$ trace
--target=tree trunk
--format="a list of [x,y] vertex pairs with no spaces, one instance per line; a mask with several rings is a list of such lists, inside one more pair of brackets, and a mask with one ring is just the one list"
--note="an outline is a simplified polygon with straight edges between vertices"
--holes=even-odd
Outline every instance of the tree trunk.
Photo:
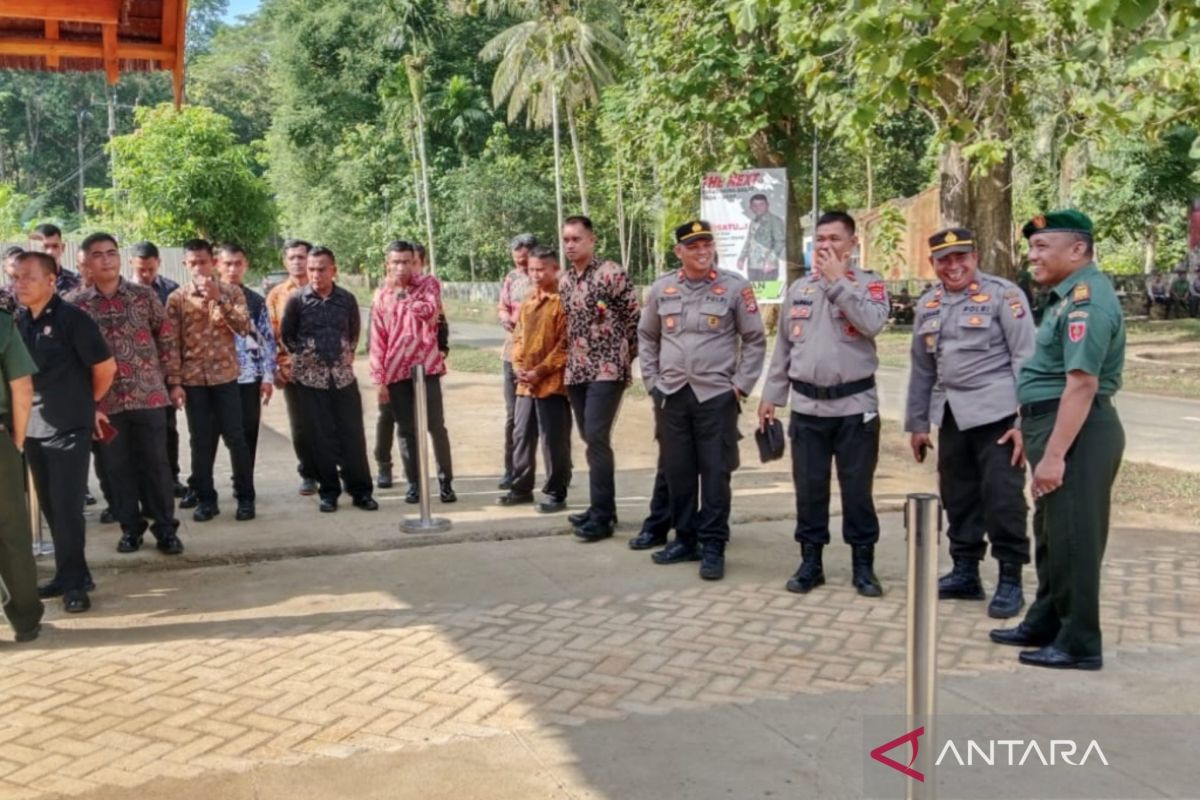
[[410,148],[410,163],[412,170],[413,189],[412,196],[414,204],[416,218],[424,218],[424,210],[422,198],[422,181],[419,150],[416,141],[415,127],[409,127],[407,140]]
[[965,225],[968,218],[969,197],[968,178],[968,164],[962,154],[961,146],[955,143],[948,143],[943,150],[940,161],[940,179],[939,208],[942,227]]
[[418,146],[420,161],[427,239],[426,245],[429,270],[430,274],[436,275],[436,264],[434,234],[431,206],[429,182],[429,173],[425,142],[423,111],[418,107],[416,111]]
[[1144,273],[1148,275],[1154,273],[1156,269],[1158,234],[1157,225],[1153,222],[1147,222],[1143,230],[1144,264]]
[[869,143],[865,151],[865,170],[867,190],[866,209],[869,213],[874,207],[874,181],[873,164]]
[[[557,222],[560,235],[563,228],[564,222],[562,181],[562,163],[560,141],[559,109],[557,87],[552,83],[551,88],[553,143],[555,170],[555,179]],[[565,268],[565,257],[560,246],[559,261],[560,259],[560,268]]]
[[107,114],[107,137],[110,148],[110,180],[112,188],[116,190],[116,158],[115,151],[111,146],[117,130],[117,105],[116,88],[110,86],[106,92]]
[[966,224],[974,233],[980,258],[980,267],[983,271],[1010,279],[1015,279],[1017,272],[1017,251],[1012,212],[1012,156],[1009,152],[1001,162],[982,174],[973,176],[969,179],[969,203]]
[[616,202],[615,206],[621,263],[628,269],[629,265],[628,241],[625,228],[626,217],[624,207],[621,163],[618,156],[615,167],[616,185]]
[[582,215],[589,215],[589,208],[584,163],[573,110],[569,103],[564,105],[566,112],[570,137],[573,151],[576,169]]

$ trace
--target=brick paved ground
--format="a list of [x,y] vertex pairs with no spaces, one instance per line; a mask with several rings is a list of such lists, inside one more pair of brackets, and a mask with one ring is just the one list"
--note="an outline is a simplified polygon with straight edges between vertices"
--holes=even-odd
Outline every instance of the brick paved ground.
[[[147,579],[136,574],[116,579],[109,613],[57,622],[59,629],[31,648],[0,644],[0,798],[79,794],[103,786],[132,788],[161,777],[190,777],[369,751],[390,751],[492,737],[498,734],[806,695],[854,691],[902,679],[904,648],[903,592],[898,584],[899,520],[891,515],[884,577],[893,590],[876,603],[855,596],[835,563],[828,590],[800,598],[781,589],[780,562],[791,555],[778,527],[743,533],[738,571],[727,582],[700,585],[690,567],[654,568],[616,542],[587,548],[565,538],[480,545],[458,544],[406,553],[342,556],[243,568],[210,568]],[[1117,533],[1106,571],[1107,670],[1121,669],[1121,653],[1200,641],[1200,539],[1182,535],[1159,537],[1148,553],[1133,549],[1145,540],[1136,533]],[[942,604],[939,662],[944,676],[1014,670],[1014,651],[987,644],[988,621],[978,603]],[[447,583],[466,578],[457,591],[433,589],[439,581],[415,575],[440,569]],[[626,592],[622,587],[656,585],[663,590]],[[479,581],[492,568],[498,582]],[[500,562],[518,557],[510,571]]]

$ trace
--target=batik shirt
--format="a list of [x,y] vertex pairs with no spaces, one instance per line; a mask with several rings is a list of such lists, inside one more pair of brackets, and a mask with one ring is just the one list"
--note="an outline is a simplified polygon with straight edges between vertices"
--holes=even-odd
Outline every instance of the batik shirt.
[[571,264],[560,280],[560,291],[568,320],[568,360],[565,373],[566,385],[574,385],[599,381],[631,381],[631,360],[637,354],[639,310],[634,288],[625,270],[619,265],[610,261],[601,263],[594,257],[580,275]]

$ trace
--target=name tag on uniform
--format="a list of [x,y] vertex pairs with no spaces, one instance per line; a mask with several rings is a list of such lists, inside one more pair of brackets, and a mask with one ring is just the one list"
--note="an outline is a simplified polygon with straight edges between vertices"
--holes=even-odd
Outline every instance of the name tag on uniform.
[[937,334],[930,333],[924,335],[924,341],[927,354],[928,353],[935,353],[937,349],[937,341],[938,339]]

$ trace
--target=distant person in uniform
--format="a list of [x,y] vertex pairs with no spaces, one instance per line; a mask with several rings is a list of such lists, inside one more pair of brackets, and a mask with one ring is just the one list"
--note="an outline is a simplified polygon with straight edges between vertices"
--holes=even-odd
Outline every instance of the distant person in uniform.
[[1188,310],[1189,283],[1187,278],[1186,267],[1181,267],[1176,270],[1170,285],[1170,301],[1168,309],[1168,318],[1181,318],[1187,315]]
[[999,562],[999,580],[987,613],[994,618],[1014,617],[1024,605],[1021,577],[1022,566],[1030,561],[1024,481],[1023,445],[1017,417],[1017,378],[1021,365],[1033,354],[1035,330],[1025,294],[1012,282],[980,272],[974,235],[970,230],[952,227],[930,237],[931,263],[941,282],[920,298],[913,334],[905,426],[915,459],[921,463],[932,446],[930,425],[939,427],[937,459],[940,492],[949,520],[948,536],[954,569],[938,581],[940,598],[978,600],[986,598],[978,567],[986,552],[985,533],[990,540],[992,556]]
[[752,216],[744,246],[737,263],[738,270],[746,270],[748,280],[755,282],[780,280],[780,265],[785,261],[786,247],[786,226],[780,217],[770,213],[768,196],[760,193],[752,196],[749,201],[749,209]]
[[1147,312],[1151,319],[1160,320],[1167,318],[1170,305],[1170,288],[1163,273],[1156,273],[1147,280],[1146,287],[1148,302]]
[[658,279],[650,289],[638,327],[642,379],[661,415],[659,419],[663,466],[677,539],[652,557],[660,565],[699,559],[701,579],[718,580],[725,575],[725,551],[730,537],[731,477],[738,464],[738,421],[742,400],[752,392],[763,366],[766,344],[765,330],[751,284],[736,273],[717,270],[714,266],[715,247],[710,223],[697,219],[675,228],[675,253],[682,263],[681,270]]
[[862,596],[879,597],[884,592],[873,570],[874,552],[880,529],[872,494],[880,440],[879,405],[875,374],[878,366],[875,338],[885,327],[890,306],[885,285],[879,274],[849,266],[857,245],[855,221],[845,212],[831,211],[819,217],[815,231],[814,270],[791,285],[784,300],[775,348],[759,408],[760,429],[775,417],[776,408],[791,403],[790,434],[797,515],[795,538],[801,544],[802,562],[785,587],[790,591],[804,594],[825,583],[822,551],[830,540],[829,515],[831,472],[835,462],[841,494],[843,540],[852,548],[852,584]]

